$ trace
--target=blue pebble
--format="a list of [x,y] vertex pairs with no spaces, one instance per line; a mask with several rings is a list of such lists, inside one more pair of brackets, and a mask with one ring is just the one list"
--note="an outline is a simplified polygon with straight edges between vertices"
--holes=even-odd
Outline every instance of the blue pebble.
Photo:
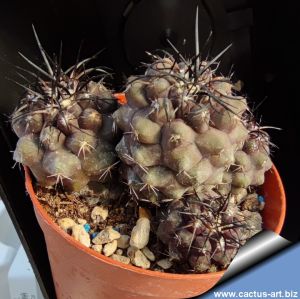
[[260,195],[258,196],[258,200],[260,203],[264,203],[265,201],[264,196]]
[[98,234],[98,232],[95,232],[91,234],[91,238],[94,239]]
[[91,227],[87,222],[85,225],[84,223],[84,228],[86,232],[89,232],[91,228]]

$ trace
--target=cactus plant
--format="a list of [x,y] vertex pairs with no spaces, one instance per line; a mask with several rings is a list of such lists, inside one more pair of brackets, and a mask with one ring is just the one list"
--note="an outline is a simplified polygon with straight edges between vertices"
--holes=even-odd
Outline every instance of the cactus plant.
[[[272,145],[268,133],[264,130],[272,127],[261,126],[255,119],[245,97],[241,95],[229,77],[220,76],[217,72],[219,59],[227,48],[211,60],[201,61],[199,53],[191,59],[185,59],[169,41],[176,53],[176,57],[166,52],[161,56],[150,54],[153,59],[143,75],[129,77],[125,92],[127,103],[119,107],[111,92],[103,84],[103,77],[108,73],[98,68],[85,69],[85,65],[95,57],[78,62],[66,71],[61,69],[61,60],[50,59],[42,47],[34,29],[36,39],[47,69],[46,71],[21,54],[24,59],[37,70],[39,74],[30,73],[37,81],[24,87],[27,92],[11,116],[12,127],[19,138],[14,155],[14,160],[30,168],[39,185],[46,187],[61,185],[65,191],[73,192],[72,197],[66,199],[63,193],[48,190],[45,197],[43,188],[37,189],[37,193],[45,208],[62,229],[84,245],[124,263],[135,265],[142,268],[179,273],[200,273],[217,271],[227,267],[241,246],[250,238],[262,229],[262,219],[260,213],[264,205],[257,194],[259,186],[263,184],[265,172],[271,168],[270,149]],[[111,182],[109,190],[101,184],[108,182],[112,170],[119,162],[118,157],[121,161],[119,168],[123,182],[128,186],[120,195],[121,178],[118,173]],[[73,205],[73,209],[59,209],[60,203],[68,200]],[[120,141],[114,136],[117,128],[124,132]],[[89,77],[92,72],[100,72],[100,75]],[[137,207],[140,213],[137,219]]]
[[257,205],[257,210],[249,210],[237,205],[233,194],[226,197],[218,195],[214,198],[202,199],[196,196],[191,196],[178,200],[174,200],[163,212],[158,219],[159,224],[157,230],[157,235],[160,240],[165,246],[170,260],[180,265],[182,270],[182,264],[187,271],[198,272],[210,272],[219,269],[223,269],[227,267],[237,252],[240,246],[244,245],[246,241],[262,229],[262,220],[259,212],[260,208],[257,198],[257,194],[252,194],[252,200],[256,201]]
[[106,182],[113,167],[118,163],[114,148],[115,141],[113,121],[111,114],[117,107],[117,102],[110,91],[103,84],[103,78],[108,74],[105,70],[98,68],[86,68],[87,63],[96,57],[98,53],[94,56],[79,62],[64,72],[61,66],[61,53],[58,60],[49,58],[41,45],[36,32],[33,28],[36,39],[46,67],[47,71],[35,64],[21,53],[20,54],[38,73],[21,69],[35,78],[35,82],[27,86],[21,85],[27,91],[11,116],[12,128],[19,138],[14,153],[14,160],[29,167],[39,184],[43,186],[55,186],[60,183],[66,191],[79,191],[91,181]]
[[188,61],[175,49],[179,59],[167,53],[163,56],[151,55],[154,61],[147,65],[145,73],[129,78],[125,92],[128,103],[114,112],[113,116],[118,126],[123,132],[123,137],[115,149],[123,163],[122,174],[132,199],[141,205],[158,206],[154,220],[154,229],[159,241],[156,245],[168,258],[163,260],[162,269],[177,273],[188,272],[201,273],[217,271],[227,267],[241,246],[251,237],[262,230],[262,220],[259,212],[263,207],[256,194],[258,187],[264,183],[265,172],[271,168],[270,149],[271,143],[268,133],[264,130],[273,127],[262,127],[255,119],[245,97],[239,94],[230,78],[217,74],[218,60],[227,48],[210,61],[200,61],[199,55]]
[[113,114],[117,124],[123,132],[123,137],[116,149],[120,158],[124,163],[123,175],[130,188],[136,200],[149,201],[156,204],[179,199],[186,194],[196,193],[202,197],[206,194],[218,190],[226,195],[232,191],[242,195],[249,186],[257,186],[264,183],[264,174],[272,165],[269,155],[269,135],[255,121],[244,97],[237,95],[229,78],[216,75],[214,67],[214,60],[201,62],[197,70],[191,61],[182,60],[178,62],[172,56],[162,57],[154,56],[154,62],[149,65],[144,75],[129,78],[126,90],[127,104],[121,107]]

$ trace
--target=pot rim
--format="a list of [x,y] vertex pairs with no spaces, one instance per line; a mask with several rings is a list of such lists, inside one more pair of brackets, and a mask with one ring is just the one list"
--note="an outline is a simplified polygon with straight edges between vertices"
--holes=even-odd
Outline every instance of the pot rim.
[[[74,246],[78,249],[85,253],[90,255],[95,258],[105,263],[113,266],[119,268],[140,274],[148,276],[154,276],[158,278],[165,279],[171,279],[180,280],[185,279],[199,281],[200,278],[207,279],[212,279],[221,278],[224,274],[226,270],[211,273],[195,274],[183,274],[165,273],[139,268],[132,265],[128,265],[114,260],[101,254],[90,248],[83,245],[61,229],[51,218],[41,205],[34,191],[31,177],[30,173],[30,169],[26,166],[24,166],[25,176],[25,185],[32,202],[35,210],[42,216],[41,219],[54,230],[70,244]],[[283,185],[281,179],[277,170],[273,164],[272,169],[277,179],[278,183],[278,187],[282,196],[281,195],[282,211],[278,223],[274,231],[275,233],[279,234],[283,226],[284,221],[285,217],[286,207],[286,198]]]
[[277,233],[279,236],[281,232],[283,227],[286,215],[286,195],[282,180],[278,171],[275,165],[273,164],[271,170],[270,168],[269,172],[273,172],[278,184],[278,187],[281,200],[281,204],[282,206],[280,216],[277,224],[273,232]]

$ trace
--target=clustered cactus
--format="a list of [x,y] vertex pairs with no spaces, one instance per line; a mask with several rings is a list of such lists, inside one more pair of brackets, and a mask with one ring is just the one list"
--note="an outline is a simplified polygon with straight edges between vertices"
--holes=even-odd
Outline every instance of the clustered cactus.
[[204,272],[227,267],[239,248],[248,239],[261,230],[261,217],[258,211],[253,209],[253,203],[246,209],[245,204],[251,197],[254,205],[259,206],[257,196],[254,192],[255,188],[263,184],[265,172],[273,166],[270,159],[269,136],[255,121],[244,97],[236,94],[230,78],[216,75],[213,61],[201,61],[197,69],[193,61],[182,60],[178,62],[173,56],[158,57],[153,55],[154,61],[147,68],[144,75],[129,78],[125,94],[128,102],[113,113],[119,128],[124,132],[121,140],[115,149],[124,164],[122,173],[134,200],[151,203],[160,206],[162,211],[156,218],[159,223],[157,230],[157,236],[166,247],[166,251],[170,260],[181,263],[186,262],[192,271]]
[[194,272],[211,272],[220,269],[226,268],[236,254],[240,246],[244,245],[246,241],[261,230],[262,220],[259,211],[261,207],[258,202],[256,193],[247,196],[244,201],[254,200],[248,210],[236,204],[234,196],[224,197],[219,195],[212,199],[204,199],[197,196],[189,196],[179,200],[175,200],[169,205],[160,218],[157,233],[158,238],[166,245],[168,255],[171,261],[186,263],[186,269],[190,269]]
[[[86,65],[93,57],[77,63],[66,71],[62,71],[60,63],[47,57],[44,51],[40,46],[41,52],[45,60],[48,72],[40,68],[21,54],[24,59],[37,69],[41,76],[31,73],[35,79],[34,83],[25,88],[27,92],[18,105],[11,117],[12,128],[19,138],[14,155],[14,160],[28,166],[40,185],[45,186],[55,186],[59,183],[68,191],[79,191],[92,181],[105,182],[109,177],[110,172],[117,161],[114,149],[114,128],[111,114],[117,107],[117,102],[110,91],[103,85],[102,80],[105,71],[98,68],[85,69]],[[93,72],[98,72],[98,74],[90,78],[89,75]],[[98,78],[102,79],[98,82],[92,81]],[[37,35],[36,36],[39,45],[39,41]]]
[[[132,229],[131,236],[116,234],[115,238],[104,242],[101,237],[106,234],[105,229],[91,238],[78,223],[68,220],[84,238],[84,244],[100,252],[104,245],[104,254],[109,256],[108,252],[112,252],[114,259],[150,269],[150,261],[155,262],[154,252],[155,246],[169,258],[156,262],[164,270],[180,265],[188,272],[202,273],[216,271],[227,267],[239,248],[250,238],[262,229],[262,221],[259,211],[264,207],[257,194],[257,187],[264,183],[265,172],[271,168],[269,134],[255,120],[245,98],[239,94],[230,78],[218,75],[216,61],[225,51],[210,61],[200,61],[199,55],[187,61],[179,52],[177,58],[165,52],[163,56],[152,55],[153,62],[148,64],[143,75],[129,77],[125,91],[127,103],[118,107],[112,94],[101,82],[94,82],[87,74],[100,69],[85,69],[85,65],[90,59],[80,62],[65,72],[61,70],[60,63],[49,60],[40,46],[48,71],[44,71],[24,57],[32,65],[48,79],[43,81],[38,75],[35,84],[26,87],[27,93],[12,115],[12,126],[19,139],[14,155],[15,160],[29,167],[40,185],[47,187],[61,185],[65,191],[80,191],[91,182],[105,183],[115,165],[119,163],[118,167],[120,176],[115,175],[112,185],[117,186],[126,183],[125,193],[132,201],[134,205],[147,207],[150,212],[138,220],[147,222],[147,234],[138,231],[139,223]],[[127,255],[115,254],[119,240],[127,239]],[[150,220],[152,234],[157,236],[157,243],[150,249],[152,240],[149,244]],[[113,135],[117,128],[122,132],[122,138],[118,140]],[[109,227],[111,235],[113,229]]]
[[252,119],[249,115],[249,109],[245,98],[234,94],[232,84],[228,78],[216,76],[211,68],[211,64],[205,61],[200,64],[199,69],[195,71],[191,64],[182,62],[177,63],[173,57],[157,58],[147,69],[145,75],[129,79],[126,91],[126,96],[128,103],[117,110],[114,115],[117,124],[124,133],[121,141],[116,148],[119,156],[125,164],[124,171],[124,176],[137,199],[146,200],[157,203],[180,199],[184,194],[196,193],[200,196],[217,188],[224,196],[234,189],[234,193],[243,192],[247,187],[261,185],[264,181],[264,174],[272,165],[269,155],[268,137]]

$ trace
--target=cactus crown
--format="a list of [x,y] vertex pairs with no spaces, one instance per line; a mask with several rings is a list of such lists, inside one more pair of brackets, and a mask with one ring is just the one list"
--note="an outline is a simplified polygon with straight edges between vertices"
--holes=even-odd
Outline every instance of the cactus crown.
[[[81,61],[77,61],[74,65],[70,67],[65,71],[62,68],[62,45],[58,57],[51,58],[45,51],[40,42],[34,27],[32,28],[42,57],[47,70],[36,64],[21,53],[20,55],[30,66],[34,68],[35,72],[16,66],[17,69],[26,73],[35,80],[31,83],[26,77],[27,85],[14,82],[25,89],[26,94],[20,101],[11,117],[13,126],[19,119],[24,117],[28,120],[25,129],[25,133],[35,133],[37,128],[32,127],[31,120],[36,114],[43,115],[45,120],[44,125],[55,125],[57,120],[56,116],[62,111],[78,112],[78,104],[84,102],[93,102],[94,106],[101,111],[103,110],[107,112],[107,107],[110,106],[109,110],[113,110],[116,106],[116,101],[104,86],[96,86],[94,80],[102,82],[105,78],[111,75],[103,68],[95,67],[91,68],[87,68],[87,64],[96,58],[102,51],[98,52],[94,55]],[[23,79],[25,76],[17,72]],[[67,115],[65,120],[67,122]]]
[[130,77],[125,91],[128,104],[118,109],[114,114],[115,120],[120,129],[124,131],[123,137],[116,149],[121,160],[130,167],[125,167],[123,173],[133,198],[154,203],[166,202],[181,198],[185,194],[191,194],[204,185],[209,189],[218,188],[225,183],[232,183],[233,186],[245,188],[262,184],[265,171],[271,167],[269,146],[271,145],[268,133],[256,121],[247,104],[245,97],[239,95],[229,77],[224,77],[217,74],[218,60],[229,48],[228,47],[210,61],[200,61],[199,54],[191,59],[185,59],[176,48],[177,58],[164,51],[164,56],[151,55],[153,62],[146,65],[145,74]]

